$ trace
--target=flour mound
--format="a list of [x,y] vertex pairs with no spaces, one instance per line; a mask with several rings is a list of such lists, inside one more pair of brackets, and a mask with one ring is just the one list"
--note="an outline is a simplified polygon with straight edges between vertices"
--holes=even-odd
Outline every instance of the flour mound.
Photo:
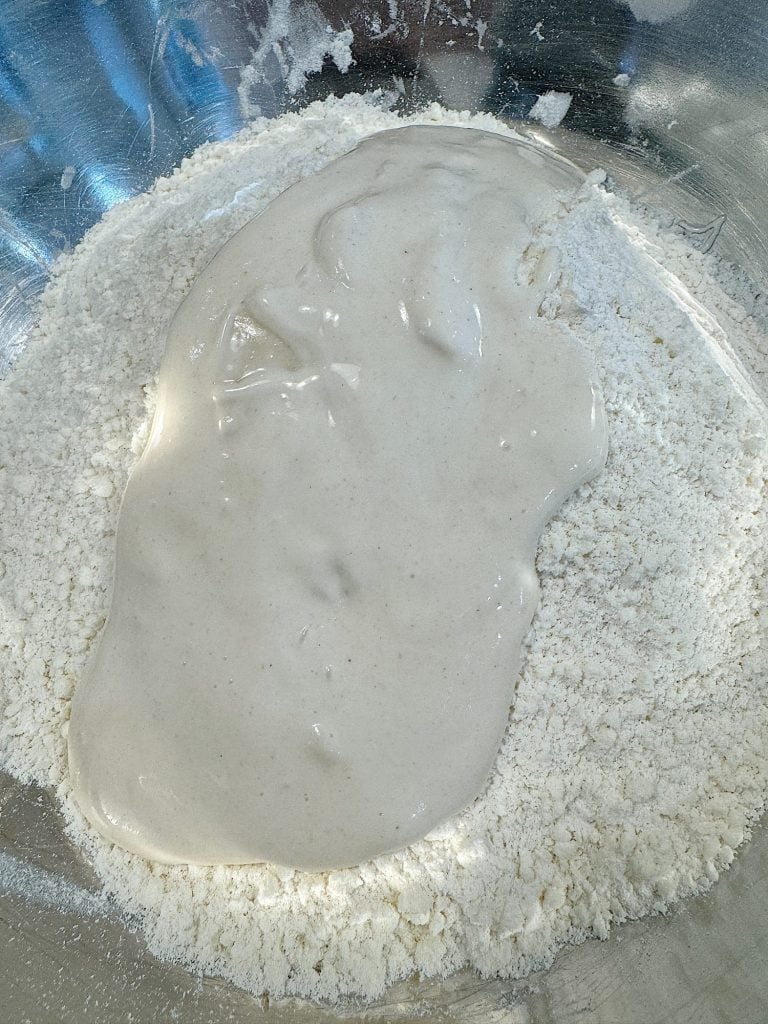
[[[86,848],[108,893],[141,922],[155,953],[227,978],[252,991],[333,999],[348,993],[372,998],[407,973],[446,974],[467,963],[485,974],[517,975],[549,963],[560,944],[607,933],[613,923],[660,910],[711,883],[730,862],[763,805],[768,782],[768,707],[764,648],[768,464],[764,409],[733,351],[766,348],[758,325],[721,290],[719,267],[591,180],[550,223],[532,226],[531,267],[545,248],[559,253],[559,277],[540,314],[560,318],[596,357],[609,419],[610,456],[604,474],[573,496],[543,535],[537,559],[542,591],[506,740],[486,792],[466,812],[405,851],[348,870],[314,875],[262,865],[234,868],[157,865],[111,847],[90,831],[72,803],[65,762],[69,702],[108,607],[119,498],[146,436],[166,328],[191,282],[226,239],[288,185],[347,151],[364,135],[403,123],[368,96],[327,101],[273,122],[258,121],[231,141],[204,146],[151,192],[113,209],[55,269],[31,344],[0,391],[0,651],[2,763],[20,779],[57,788],[74,838]],[[433,107],[408,121],[472,126],[513,134],[489,116],[468,117]]]

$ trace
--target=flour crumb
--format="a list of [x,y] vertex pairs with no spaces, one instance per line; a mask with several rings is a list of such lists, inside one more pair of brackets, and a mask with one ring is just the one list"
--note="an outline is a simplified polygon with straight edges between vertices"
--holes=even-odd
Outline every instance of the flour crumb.
[[572,103],[572,94],[554,91],[549,91],[539,96],[529,112],[529,118],[540,121],[544,127],[553,128],[560,124],[565,117]]
[[71,186],[76,175],[76,169],[74,166],[68,165],[63,170],[60,181],[60,187],[63,191],[67,191]]

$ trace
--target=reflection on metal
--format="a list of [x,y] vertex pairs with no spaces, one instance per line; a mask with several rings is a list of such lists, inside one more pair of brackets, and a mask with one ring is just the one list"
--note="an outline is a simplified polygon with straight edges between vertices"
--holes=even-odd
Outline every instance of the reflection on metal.
[[[35,302],[54,255],[73,246],[113,203],[142,191],[203,142],[229,137],[244,124],[243,101],[266,117],[332,92],[377,88],[390,91],[402,109],[435,99],[460,107],[490,110],[510,118],[525,118],[539,94],[552,88],[575,96],[565,123],[576,153],[582,140],[610,140],[615,151],[662,179],[700,163],[684,186],[703,206],[726,211],[740,261],[757,254],[756,277],[767,264],[768,217],[761,197],[768,125],[766,81],[763,74],[767,11],[749,0],[702,0],[679,17],[658,24],[635,20],[628,4],[613,0],[518,0],[427,3],[321,2],[322,13],[333,28],[353,30],[355,64],[344,76],[330,63],[292,97],[272,48],[259,45],[269,9],[266,0],[141,0],[134,2],[0,0],[0,210],[9,228],[0,235],[0,374],[25,340]],[[664,0],[654,0],[655,19],[663,16]]]
[[686,236],[691,245],[704,253],[711,251],[726,221],[725,215],[719,215],[706,224],[694,224],[679,219],[677,225]]
[[[57,254],[69,250],[112,205],[144,190],[202,143],[229,137],[244,124],[243,106],[269,117],[333,93],[380,88],[403,110],[434,100],[523,120],[539,94],[551,89],[574,95],[564,125],[552,132],[521,126],[584,167],[604,166],[613,180],[662,210],[705,252],[713,246],[742,266],[760,287],[768,283],[768,214],[764,170],[768,161],[768,4],[747,0],[702,0],[682,12],[679,0],[399,0],[319,0],[320,10],[334,30],[352,29],[354,63],[343,76],[331,61],[292,96],[273,49],[259,46],[268,20],[268,0],[0,0],[0,376],[22,347],[35,317],[35,303]],[[188,1024],[368,1021],[501,1022],[505,1024],[684,1021],[747,1024],[768,1019],[768,883],[768,842],[761,832],[710,896],[694,901],[677,916],[622,927],[611,939],[564,952],[550,972],[519,983],[483,982],[465,973],[444,982],[408,981],[370,1009],[268,1006],[218,980],[201,982],[177,967],[155,961],[126,923],[113,914],[75,914],[72,894],[59,912],[19,891],[20,880],[43,879],[50,893],[56,876],[86,890],[95,883],[88,866],[65,839],[50,798],[0,777],[0,1019],[87,1024],[181,1020]],[[634,18],[648,8],[654,22]]]

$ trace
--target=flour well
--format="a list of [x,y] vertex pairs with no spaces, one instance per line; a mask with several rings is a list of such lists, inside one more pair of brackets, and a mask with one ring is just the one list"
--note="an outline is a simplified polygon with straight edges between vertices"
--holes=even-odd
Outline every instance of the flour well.
[[[730,862],[762,807],[768,783],[768,707],[763,643],[766,625],[765,413],[732,351],[765,346],[759,327],[720,288],[715,264],[591,181],[559,215],[531,228],[529,268],[547,247],[560,251],[559,278],[540,312],[565,322],[597,359],[608,416],[610,454],[603,475],[573,496],[543,535],[536,563],[543,591],[498,768],[485,794],[465,813],[404,852],[330,874],[306,874],[263,866],[215,869],[157,865],[112,848],[87,831],[69,797],[65,755],[69,700],[106,612],[119,498],[145,437],[165,330],[195,276],[233,233],[293,181],[323,166],[368,134],[403,122],[364,98],[352,97],[254,126],[230,142],[203,147],[150,193],[114,209],[60,264],[44,297],[36,336],[2,388],[0,411],[0,612],[3,764],[20,779],[58,787],[74,838],[87,848],[107,891],[142,921],[152,950],[259,992],[329,998],[352,992],[372,997],[407,972],[446,973],[466,963],[485,973],[517,974],[547,964],[561,943],[606,933],[613,923],[661,909],[710,883]],[[431,108],[412,121],[508,130],[488,116],[472,118]]]

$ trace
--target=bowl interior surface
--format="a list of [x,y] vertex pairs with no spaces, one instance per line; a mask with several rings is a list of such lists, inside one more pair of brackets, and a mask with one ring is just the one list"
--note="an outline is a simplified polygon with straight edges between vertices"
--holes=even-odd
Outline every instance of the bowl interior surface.
[[[57,255],[70,249],[111,206],[143,191],[204,142],[228,138],[257,114],[270,118],[332,94],[382,89],[396,108],[408,112],[435,100],[454,108],[489,111],[516,123],[520,130],[588,170],[598,166],[703,251],[713,251],[740,266],[760,296],[768,282],[768,5],[742,0],[475,0],[360,2],[261,0],[82,0],[0,0],[0,378],[26,344],[38,300]],[[5,1020],[89,1024],[155,1021],[322,1024],[343,1020],[614,1024],[759,1022],[768,1019],[768,838],[763,825],[711,891],[686,903],[674,916],[621,925],[605,940],[562,951],[551,970],[517,981],[482,980],[466,970],[446,980],[408,979],[370,1006],[323,1007],[255,998],[220,980],[198,978],[149,954],[138,934],[98,899],[96,878],[79,852],[65,839],[52,795],[0,774],[0,1002]],[[537,97],[550,89],[573,95],[563,124],[548,130],[526,118]],[[330,55],[313,57],[297,41],[326,30],[349,41],[353,63],[344,71]],[[765,373],[757,366],[758,385],[766,395]]]

